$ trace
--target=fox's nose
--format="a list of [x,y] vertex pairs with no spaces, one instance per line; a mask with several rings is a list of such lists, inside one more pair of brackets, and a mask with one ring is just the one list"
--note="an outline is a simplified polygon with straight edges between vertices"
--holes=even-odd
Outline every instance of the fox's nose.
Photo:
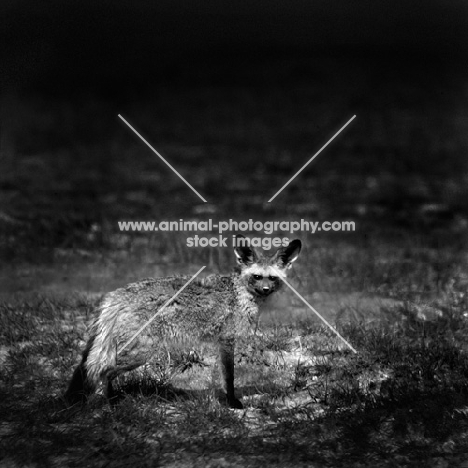
[[263,290],[264,292],[268,292],[270,288],[267,286],[263,286]]

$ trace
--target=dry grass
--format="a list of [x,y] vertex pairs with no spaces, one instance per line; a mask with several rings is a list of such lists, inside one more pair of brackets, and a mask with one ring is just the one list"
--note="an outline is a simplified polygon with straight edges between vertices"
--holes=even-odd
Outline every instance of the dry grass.
[[382,466],[407,465],[425,460],[429,464],[442,457],[455,463],[466,449],[468,386],[467,328],[463,300],[454,292],[441,307],[443,314],[436,321],[421,321],[408,309],[399,309],[402,320],[390,326],[348,325],[339,329],[360,352],[354,356],[327,330],[307,320],[295,325],[269,325],[257,339],[239,343],[237,355],[238,388],[246,409],[242,411],[228,409],[220,402],[214,350],[207,346],[198,347],[195,361],[174,348],[170,362],[162,360],[162,367],[156,376],[123,383],[119,388],[121,399],[112,407],[98,394],[84,407],[66,408],[60,398],[85,337],[84,320],[96,304],[95,300],[75,296],[60,300],[50,295],[1,305],[1,394],[3,455],[11,466],[101,466],[104,462],[112,466],[164,464],[170,466],[192,466],[197,463],[227,466],[309,466],[311,462],[318,465],[349,466],[365,462]]

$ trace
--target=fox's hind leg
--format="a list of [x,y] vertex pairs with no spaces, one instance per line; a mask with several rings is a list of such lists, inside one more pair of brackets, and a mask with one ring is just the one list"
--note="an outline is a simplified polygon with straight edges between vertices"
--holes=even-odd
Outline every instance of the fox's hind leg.
[[115,360],[109,357],[108,361],[110,361],[107,366],[102,366],[102,356],[99,357],[96,364],[96,358],[92,359],[92,355],[95,351],[96,337],[92,336],[89,340],[82,355],[82,360],[75,370],[67,390],[64,395],[66,402],[71,405],[78,403],[84,403],[88,398],[92,394],[96,391],[101,380],[104,384],[104,394],[110,400],[115,396],[112,385],[112,381],[121,374],[127,372],[131,371],[145,364],[145,359],[134,358],[132,362],[121,365],[115,365]]
[[221,369],[226,393],[227,401],[228,405],[233,408],[238,409],[242,409],[243,407],[242,403],[237,399],[235,398],[234,391],[234,343],[233,339],[228,341],[224,341],[220,343],[220,351]]
[[120,375],[124,373],[132,371],[140,367],[146,363],[146,360],[142,359],[134,362],[130,364],[120,366],[116,366],[106,371],[103,376],[104,386],[104,393],[110,402],[116,397],[112,383],[112,381]]

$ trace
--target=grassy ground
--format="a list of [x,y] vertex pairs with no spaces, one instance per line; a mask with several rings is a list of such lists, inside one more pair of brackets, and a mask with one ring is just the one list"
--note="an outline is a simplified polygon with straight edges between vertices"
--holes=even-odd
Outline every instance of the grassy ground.
[[[391,312],[400,316],[399,322],[384,326],[359,324],[339,326],[340,331],[360,352],[352,355],[328,330],[309,319],[295,320],[294,324],[264,326],[265,336],[239,345],[237,360],[238,390],[246,410],[230,410],[220,403],[216,367],[195,365],[184,373],[165,364],[156,379],[137,386],[131,382],[120,388],[125,398],[111,408],[101,396],[95,396],[86,407],[66,408],[60,398],[86,334],[83,319],[90,314],[97,301],[79,295],[63,297],[44,296],[2,304],[2,450],[6,466],[129,466],[152,466],[159,464],[170,466],[350,466],[409,466],[423,463],[432,466],[452,466],[461,462],[466,451],[468,368],[465,310],[465,296],[453,292],[444,296],[437,309],[441,316],[435,320],[420,320],[409,305],[395,306]],[[206,346],[197,350],[204,364],[213,364],[213,350]],[[173,365],[183,362],[174,352]]]
[[[373,66],[357,61],[339,65],[323,58],[318,61],[272,63],[256,77],[261,84],[204,84],[203,75],[191,86],[165,85],[144,98],[127,96],[118,103],[91,95],[65,99],[16,94],[2,96],[0,204],[0,361],[1,461],[6,466],[359,466],[463,466],[467,447],[468,368],[466,308],[468,206],[466,202],[468,97],[464,76],[457,67],[427,73],[433,65]],[[209,272],[228,272],[234,260],[230,249],[187,248],[184,233],[120,233],[116,221],[182,219],[326,220],[353,219],[358,227],[356,233],[297,233],[305,247],[291,274],[291,282],[359,351],[355,356],[291,294],[285,293],[262,314],[263,337],[238,345],[237,386],[246,410],[230,410],[220,402],[214,350],[205,344],[197,350],[203,363],[180,372],[186,356],[175,352],[172,361],[163,365],[158,379],[141,388],[127,382],[121,390],[125,397],[112,408],[98,395],[84,408],[66,408],[60,399],[86,338],[86,323],[104,292],[146,276],[194,273],[204,264]],[[116,115],[121,112],[210,202],[205,205],[120,123]],[[359,118],[271,204],[264,203],[353,113]],[[267,78],[272,69],[285,79],[269,83]],[[294,81],[287,78],[294,67]]]

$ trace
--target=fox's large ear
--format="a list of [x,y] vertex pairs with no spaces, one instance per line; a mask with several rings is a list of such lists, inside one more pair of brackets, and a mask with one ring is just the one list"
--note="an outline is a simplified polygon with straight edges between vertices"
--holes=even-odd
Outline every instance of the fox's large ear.
[[235,245],[234,252],[237,258],[237,262],[240,264],[249,265],[253,263],[258,260],[257,255],[254,249],[250,247],[250,240],[239,234],[235,236]]
[[291,241],[287,247],[283,247],[278,250],[274,257],[274,259],[279,267],[284,269],[287,268],[291,268],[292,264],[298,257],[301,250],[302,244],[300,240],[296,239]]

